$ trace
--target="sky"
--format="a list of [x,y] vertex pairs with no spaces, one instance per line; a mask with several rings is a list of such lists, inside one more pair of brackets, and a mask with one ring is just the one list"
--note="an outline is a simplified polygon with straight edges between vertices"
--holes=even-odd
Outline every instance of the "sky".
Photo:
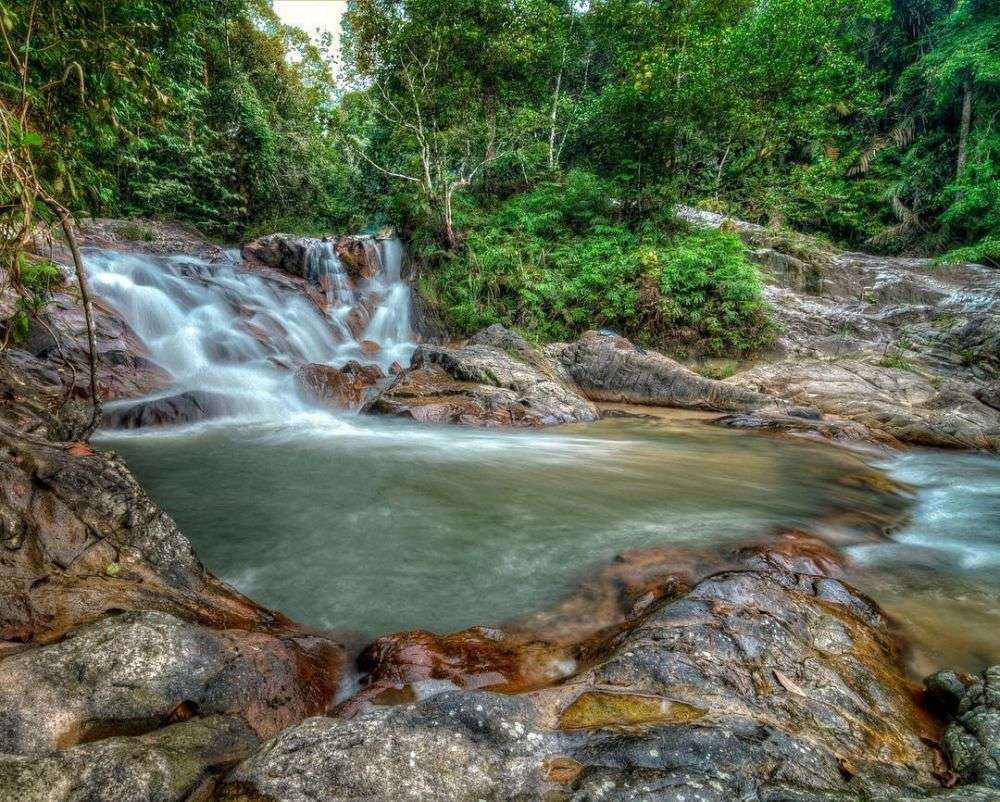
[[273,0],[272,7],[284,23],[300,28],[314,36],[317,28],[328,31],[333,35],[334,43],[331,54],[336,56],[339,46],[340,19],[346,9],[347,0]]

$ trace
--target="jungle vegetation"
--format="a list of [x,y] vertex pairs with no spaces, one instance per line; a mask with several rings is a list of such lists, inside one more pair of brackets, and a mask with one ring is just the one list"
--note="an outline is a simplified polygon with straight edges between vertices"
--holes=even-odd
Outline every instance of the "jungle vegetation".
[[[674,204],[687,203],[864,249],[1000,264],[1000,8],[989,0],[350,0],[337,64],[307,33],[283,25],[263,0],[0,0],[0,157],[0,222],[6,271],[15,278],[29,269],[19,256],[35,223],[56,220],[53,203],[77,216],[172,217],[231,241],[265,231],[334,232],[384,224],[397,226],[418,264],[421,290],[463,331],[500,321],[540,338],[565,337],[591,325],[613,326],[647,343],[695,344],[713,353],[746,353],[764,346],[771,335],[756,269],[733,234],[690,231],[673,218]],[[22,284],[34,287],[45,278],[31,274]]]

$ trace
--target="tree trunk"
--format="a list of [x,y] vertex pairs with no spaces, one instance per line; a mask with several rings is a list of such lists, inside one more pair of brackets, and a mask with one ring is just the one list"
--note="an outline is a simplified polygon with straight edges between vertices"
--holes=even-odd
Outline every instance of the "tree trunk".
[[956,166],[956,177],[960,177],[966,165],[968,137],[971,124],[972,110],[972,84],[971,80],[966,80],[963,87],[964,92],[963,97],[962,111],[959,135],[958,152]]

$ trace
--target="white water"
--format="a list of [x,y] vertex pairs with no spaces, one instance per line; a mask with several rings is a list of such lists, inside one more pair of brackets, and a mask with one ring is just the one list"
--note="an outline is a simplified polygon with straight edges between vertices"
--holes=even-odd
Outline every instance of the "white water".
[[[402,250],[397,240],[367,241],[381,267],[373,279],[353,286],[330,243],[317,242],[307,257],[306,272],[325,291],[326,309],[321,309],[306,294],[244,268],[237,252],[226,251],[227,260],[213,264],[191,256],[164,257],[100,250],[86,253],[93,292],[123,317],[151,356],[171,379],[162,397],[190,391],[211,394],[224,417],[285,422],[288,415],[315,409],[297,390],[293,372],[304,363],[321,363],[340,366],[352,359],[387,369],[394,361],[406,366],[415,347],[409,321],[410,290],[400,277]],[[369,310],[374,310],[359,337],[353,337],[348,321],[352,314],[363,322]],[[380,345],[378,353],[366,356],[360,344],[367,339]]]
[[[373,279],[353,287],[329,243],[317,243],[305,266],[325,294],[324,310],[299,291],[244,269],[237,253],[218,265],[187,257],[153,257],[96,250],[87,254],[94,292],[122,315],[172,380],[163,395],[197,389],[225,397],[227,413],[219,425],[104,432],[167,511],[176,518],[211,567],[256,598],[312,623],[379,633],[409,627],[449,630],[478,623],[492,623],[542,607],[571,586],[577,573],[625,548],[672,543],[710,543],[758,536],[782,525],[808,530],[813,523],[881,501],[838,481],[861,466],[843,452],[691,424],[610,421],[530,433],[413,426],[400,421],[344,415],[311,407],[294,386],[294,367],[307,361],[340,365],[349,360],[408,364],[412,350],[408,288],[400,279],[400,245],[370,243],[380,249],[381,269]],[[946,664],[973,669],[1000,659],[995,633],[1000,616],[1000,462],[988,457],[917,451],[888,458],[884,467],[918,488],[911,522],[891,540],[851,548],[871,591],[917,633],[926,631],[941,642],[928,671]],[[377,341],[382,351],[367,360],[360,351],[363,340]]]

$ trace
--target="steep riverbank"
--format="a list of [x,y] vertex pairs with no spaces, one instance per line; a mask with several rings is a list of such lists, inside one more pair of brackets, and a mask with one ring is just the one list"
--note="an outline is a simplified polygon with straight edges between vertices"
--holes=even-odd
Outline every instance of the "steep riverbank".
[[[200,303],[181,303],[163,331],[145,332],[105,305],[101,382],[122,404],[107,418],[168,446],[173,434],[143,434],[146,424],[219,421],[199,430],[207,449],[179,452],[183,462],[202,466],[201,487],[211,486],[213,452],[231,460],[217,475],[236,478],[252,528],[258,497],[314,482],[318,499],[348,521],[376,501],[345,509],[316,479],[339,465],[382,501],[407,481],[434,505],[399,513],[434,524],[434,508],[489,507],[491,498],[539,495],[538,518],[558,503],[576,553],[561,552],[562,580],[541,572],[534,595],[512,575],[507,594],[525,597],[479,626],[446,635],[420,629],[379,635],[350,663],[366,639],[303,627],[246,599],[204,570],[187,540],[116,457],[73,441],[87,398],[80,387],[59,407],[73,371],[82,371],[79,321],[61,304],[48,317],[61,342],[4,355],[2,526],[0,796],[12,799],[275,799],[754,799],[847,800],[926,798],[957,782],[980,782],[945,793],[952,799],[989,798],[993,676],[938,678],[927,693],[908,676],[909,648],[896,623],[851,583],[864,579],[857,562],[815,535],[847,539],[855,559],[892,544],[882,534],[904,525],[910,505],[904,489],[851,453],[821,443],[785,442],[698,424],[663,431],[641,417],[586,423],[598,417],[597,398],[729,412],[756,426],[839,440],[897,444],[907,427],[826,407],[813,396],[703,379],[670,359],[597,332],[542,353],[504,329],[487,330],[466,344],[420,345],[410,367],[394,364],[402,333],[368,341],[365,332],[389,330],[379,315],[399,271],[380,289],[373,240],[345,238],[346,280],[332,261],[342,240],[323,250],[315,272],[290,277],[265,261],[248,274],[223,250],[165,238],[131,246],[162,258],[182,249],[199,258],[132,264],[127,274],[134,287],[166,292],[164,280],[199,293]],[[368,426],[323,404],[427,421],[527,427],[572,420],[571,428],[527,434],[427,429],[389,419],[369,431],[405,450],[410,461],[389,478],[378,474],[379,452],[370,436],[358,453],[323,451],[319,426]],[[218,336],[246,330],[228,349],[203,326],[204,350],[245,372],[187,371],[155,354],[197,314],[230,315]],[[617,507],[642,510],[660,527],[613,560],[606,532],[587,532],[596,514]],[[719,515],[689,542],[672,542],[678,528],[694,528],[680,506],[655,507],[670,488]],[[499,548],[485,566],[526,545],[503,542],[503,531],[537,524],[500,513],[492,524],[457,521]],[[325,316],[331,340],[288,360],[297,327]],[[213,407],[192,392],[239,399],[250,369],[257,395],[241,407]],[[280,425],[265,433],[247,424],[278,400]],[[296,374],[308,362],[329,364],[321,382],[303,387]],[[369,539],[397,524],[367,520],[350,531]],[[286,481],[239,480],[261,457],[260,476],[280,471]],[[121,417],[151,391],[158,412]],[[290,579],[315,595],[323,579],[293,572]],[[286,464],[267,456],[267,448],[303,449]],[[296,415],[312,418],[313,429],[296,442]],[[122,248],[101,226],[90,244]],[[565,460],[573,467],[562,485],[546,486]],[[322,547],[294,535],[306,562]],[[390,549],[404,562],[412,531]],[[287,511],[266,526],[288,533]],[[429,556],[441,562],[454,531]],[[341,393],[350,360],[354,395]],[[963,715],[941,740],[947,715]],[[559,553],[554,531],[542,541]],[[450,454],[450,470],[432,451]],[[510,455],[489,461],[489,448]]]

